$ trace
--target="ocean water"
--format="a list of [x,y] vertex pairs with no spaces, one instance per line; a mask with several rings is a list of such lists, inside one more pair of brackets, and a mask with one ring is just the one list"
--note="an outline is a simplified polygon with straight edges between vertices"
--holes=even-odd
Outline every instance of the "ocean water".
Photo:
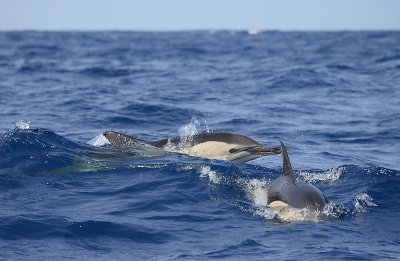
[[[0,260],[7,260],[257,260],[400,260],[400,151],[400,32],[254,32],[238,31],[148,32],[35,32],[0,32]],[[282,173],[281,155],[264,157],[243,164],[189,157],[171,152],[157,153],[137,148],[118,150],[107,145],[101,134],[107,130],[119,131],[148,140],[179,136],[186,138],[196,133],[224,131],[246,135],[265,145],[278,146],[280,140],[285,141],[297,178],[318,187],[329,200],[328,206],[317,215],[301,210],[272,209],[265,206],[265,185]]]

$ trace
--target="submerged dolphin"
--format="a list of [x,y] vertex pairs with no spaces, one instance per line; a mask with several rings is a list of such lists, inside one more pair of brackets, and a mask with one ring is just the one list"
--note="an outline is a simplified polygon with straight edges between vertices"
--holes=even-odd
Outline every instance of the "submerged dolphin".
[[191,156],[205,158],[231,161],[237,163],[242,163],[267,155],[280,154],[280,148],[267,148],[250,138],[242,135],[221,132],[219,133],[202,133],[194,135],[190,138],[190,143],[182,146],[180,137],[176,137],[171,139],[165,139],[154,141],[145,141],[120,133],[112,131],[107,131],[102,134],[105,136],[112,146],[122,148],[149,145],[159,148],[164,149],[169,146],[177,147],[177,152]]
[[322,192],[314,186],[310,184],[304,183],[300,183],[296,182],[296,181],[286,149],[283,143],[281,141],[281,151],[283,158],[283,174],[272,182],[268,190],[268,199],[267,204],[270,206],[286,206],[288,205],[295,208],[307,208],[311,210],[316,210],[321,211],[327,203],[326,199]]

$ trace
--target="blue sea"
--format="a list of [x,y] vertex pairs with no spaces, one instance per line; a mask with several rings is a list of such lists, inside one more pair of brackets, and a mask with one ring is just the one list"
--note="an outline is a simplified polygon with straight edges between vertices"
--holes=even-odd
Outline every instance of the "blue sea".
[[[400,260],[400,31],[353,32],[199,31],[177,32],[50,32],[20,31],[0,33],[0,260],[206,260],[213,259],[236,260]],[[101,133],[107,130],[119,131],[148,141],[178,136],[185,137],[201,132],[230,132],[248,136],[266,146],[279,146],[279,139],[285,143],[298,180],[313,184],[324,193],[329,203],[317,217],[300,210],[288,215],[265,205],[265,186],[282,173],[282,155],[264,157],[242,164],[197,158],[167,151],[159,154],[137,148],[117,149],[108,145]]]

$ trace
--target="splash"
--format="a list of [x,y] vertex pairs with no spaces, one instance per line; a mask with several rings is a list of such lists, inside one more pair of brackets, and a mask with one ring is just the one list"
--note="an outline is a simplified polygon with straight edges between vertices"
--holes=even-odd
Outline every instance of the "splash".
[[221,184],[223,180],[223,178],[219,175],[218,175],[216,171],[211,170],[210,166],[200,166],[199,170],[201,179],[202,178],[208,178],[210,182],[210,183],[215,184]]
[[359,193],[361,194],[357,194],[353,201],[354,207],[353,212],[352,210],[353,215],[354,213],[358,213],[367,212],[367,208],[370,207],[375,207],[378,205],[374,203],[373,204],[373,199],[366,193]]
[[322,212],[323,215],[327,217],[338,218],[349,215],[350,213],[350,209],[344,205],[342,204],[337,204],[333,202],[329,202],[324,208]]
[[352,201],[346,204],[337,204],[333,202],[328,203],[325,207],[322,214],[327,217],[339,218],[342,217],[352,215],[359,213],[368,212],[368,208],[370,207],[374,207],[379,206],[373,202],[373,198],[366,193],[364,192],[362,193],[356,194]]
[[171,143],[170,139],[169,138],[166,144],[166,145],[163,146],[163,149],[169,152],[179,152],[179,147]]
[[111,143],[107,140],[107,138],[102,134],[101,134],[88,141],[87,144],[89,145],[97,147],[100,147]]
[[318,172],[300,171],[299,175],[305,182],[310,183],[315,183],[319,181],[326,182],[334,182],[339,179],[342,174],[344,173],[345,169],[345,167],[340,167],[338,168],[333,168],[322,172]]
[[238,182],[245,192],[248,199],[252,201],[255,205],[260,206],[267,206],[268,197],[267,196],[267,189],[269,182],[265,180],[252,179],[250,180],[240,179],[242,180],[238,180]]
[[194,136],[199,133],[200,126],[200,122],[198,121],[196,117],[193,116],[190,123],[183,126],[179,128],[178,133],[179,133],[180,141],[178,145],[172,144],[170,140],[168,140],[167,144],[162,147],[166,150],[170,152],[179,152],[188,148],[192,146],[194,141],[193,140]]
[[175,152],[187,154],[189,153],[187,150],[194,145],[195,145],[194,136],[200,133],[203,127],[207,133],[213,132],[212,131],[209,126],[209,123],[207,119],[201,119],[202,125],[200,122],[195,116],[193,116],[190,123],[182,126],[178,129],[179,143],[172,143],[169,138],[167,142],[163,147],[163,149],[169,152]]
[[200,124],[196,117],[192,117],[191,121],[192,122],[188,124],[181,127],[178,132],[179,132],[181,146],[186,147],[191,146],[193,143],[193,136],[199,133],[198,128],[199,130]]
[[322,216],[320,212],[311,211],[307,208],[299,209],[291,207],[263,207],[265,208],[260,208],[254,211],[254,215],[263,217],[268,220],[275,220],[280,222],[289,223],[305,221],[311,221],[316,222],[320,221]]
[[16,122],[15,127],[20,130],[25,130],[30,128],[30,122],[28,121],[20,120]]

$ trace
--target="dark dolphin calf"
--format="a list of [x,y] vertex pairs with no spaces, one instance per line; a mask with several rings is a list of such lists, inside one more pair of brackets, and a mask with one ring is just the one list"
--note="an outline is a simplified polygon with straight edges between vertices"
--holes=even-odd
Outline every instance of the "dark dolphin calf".
[[288,154],[285,147],[281,141],[281,151],[283,158],[283,174],[272,182],[268,190],[268,199],[267,203],[272,206],[282,206],[282,204],[273,204],[279,202],[283,202],[290,206],[297,208],[307,208],[311,210],[316,210],[320,211],[323,209],[327,202],[326,198],[320,190],[314,186],[310,184],[302,183],[297,183],[294,175],[292,169]]
[[105,136],[112,146],[120,148],[133,147],[137,146],[150,145],[158,148],[165,149],[172,146],[176,152],[191,156],[211,159],[226,160],[238,163],[242,163],[267,155],[280,154],[280,148],[267,148],[250,138],[242,135],[221,132],[219,133],[202,133],[194,135],[190,138],[190,142],[182,142],[180,137],[176,137],[171,139],[163,139],[155,141],[146,141],[135,138],[128,135],[112,131],[107,131],[102,134]]

